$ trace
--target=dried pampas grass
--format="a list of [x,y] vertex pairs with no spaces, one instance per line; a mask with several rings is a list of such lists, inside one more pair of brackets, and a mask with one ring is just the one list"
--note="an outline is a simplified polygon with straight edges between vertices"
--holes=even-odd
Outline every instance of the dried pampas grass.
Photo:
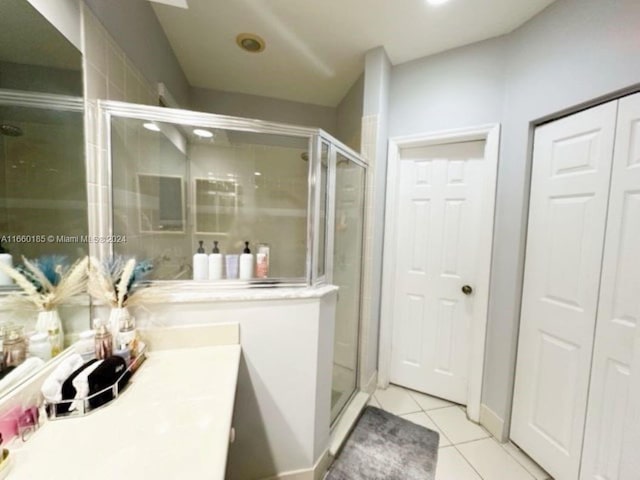
[[87,290],[91,297],[113,308],[121,308],[141,303],[136,300],[139,291],[137,282],[143,278],[152,268],[151,264],[147,261],[137,263],[135,259],[126,259],[120,256],[102,262],[94,258],[89,261],[90,265]]
[[84,292],[86,284],[88,259],[84,258],[75,262],[69,269],[60,261],[55,265],[58,281],[55,283],[50,280],[37,263],[22,257],[25,268],[23,273],[18,269],[0,263],[0,269],[15,281],[16,285],[22,290],[22,294],[15,293],[8,295],[5,299],[5,305],[17,308],[34,308],[40,311],[46,311],[53,310],[72,297]]

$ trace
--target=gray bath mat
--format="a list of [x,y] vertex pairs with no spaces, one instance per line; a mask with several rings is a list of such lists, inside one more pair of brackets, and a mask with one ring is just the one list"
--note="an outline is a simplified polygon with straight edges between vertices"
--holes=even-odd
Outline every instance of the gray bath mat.
[[438,449],[439,434],[380,409],[368,406],[365,410],[342,450],[324,480],[434,480]]

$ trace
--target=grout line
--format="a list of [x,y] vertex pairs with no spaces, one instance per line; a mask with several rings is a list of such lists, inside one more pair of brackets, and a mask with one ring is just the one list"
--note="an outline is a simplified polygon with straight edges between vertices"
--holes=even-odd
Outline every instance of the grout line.
[[[530,469],[504,446],[512,442],[509,441],[505,443],[497,442],[505,452],[523,468],[535,479],[538,480],[535,474],[529,470]],[[541,467],[523,451],[518,447],[514,444],[512,444],[514,448],[516,448],[525,456],[530,459],[530,461],[538,467],[546,476],[545,480],[553,480],[545,470]]]
[[464,455],[457,447],[457,445],[452,445],[463,459],[471,468],[478,476],[481,480],[485,480],[484,479],[480,473],[474,466]]

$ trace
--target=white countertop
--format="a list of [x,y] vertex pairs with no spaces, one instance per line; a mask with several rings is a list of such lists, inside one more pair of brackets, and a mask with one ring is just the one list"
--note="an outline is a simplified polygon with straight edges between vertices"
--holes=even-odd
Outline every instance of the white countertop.
[[133,377],[127,390],[111,404],[85,417],[50,421],[41,428],[20,449],[12,449],[13,467],[8,477],[12,480],[127,480],[224,479],[240,356],[240,345],[219,346],[149,352],[149,357]]

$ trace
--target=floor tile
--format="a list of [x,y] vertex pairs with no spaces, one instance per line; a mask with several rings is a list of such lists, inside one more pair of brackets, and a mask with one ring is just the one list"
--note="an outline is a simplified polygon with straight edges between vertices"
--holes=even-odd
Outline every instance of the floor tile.
[[401,388],[393,385],[390,385],[386,390],[378,389],[374,394],[377,400],[383,409],[393,414],[400,415],[422,411],[420,407],[409,394],[407,390]]
[[435,480],[482,480],[481,478],[458,451],[453,447],[439,448]]
[[453,444],[457,444],[489,437],[490,435],[483,428],[467,419],[464,411],[455,406],[429,411],[428,416],[433,420],[436,425],[448,438]]
[[434,409],[442,408],[455,405],[455,404],[446,400],[435,397],[421,393],[413,391],[409,391],[409,393],[414,400],[418,403],[423,410],[428,411]]
[[515,445],[510,442],[501,445],[505,450],[537,480],[550,480],[553,478],[545,471],[533,460]]
[[422,426],[436,432],[440,434],[439,444],[439,448],[451,445],[450,441],[428,416],[422,412],[413,413],[404,415],[400,417]]
[[500,445],[495,439],[491,438],[484,439],[455,446],[465,458],[481,476],[485,480],[533,480],[534,477],[510,455]]
[[374,395],[371,395],[370,400],[369,398],[368,404],[369,406],[373,406],[379,408],[381,408],[381,406],[377,400]]

